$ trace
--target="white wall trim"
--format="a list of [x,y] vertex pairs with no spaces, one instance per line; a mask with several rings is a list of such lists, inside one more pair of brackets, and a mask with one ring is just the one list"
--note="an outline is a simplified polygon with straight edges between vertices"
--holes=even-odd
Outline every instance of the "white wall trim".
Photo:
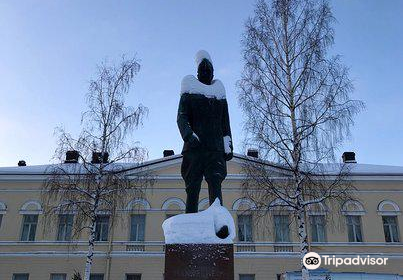
[[201,200],[198,205],[198,209],[199,211],[204,210],[205,207],[209,205],[209,198],[205,198]]
[[[22,206],[19,212],[21,214],[42,214],[42,206],[40,202],[36,200],[30,200],[26,202],[22,205]],[[30,205],[34,205],[36,209],[34,210],[30,210],[28,209]]]
[[269,205],[268,209],[272,210],[270,211],[275,211],[280,209],[284,211],[284,210],[288,211],[292,211],[294,210],[291,206],[287,205],[287,203],[283,200],[279,198],[275,198],[277,199],[272,200]]
[[[47,257],[81,257],[86,255],[88,253],[85,251],[38,251],[36,252],[1,252],[0,257]],[[300,256],[299,252],[235,252],[234,254],[236,258],[299,258]],[[353,256],[362,255],[374,257],[386,257],[390,259],[403,259],[403,254],[399,253],[372,253],[344,252],[332,253],[322,252],[321,255],[335,255],[339,257],[349,257]],[[120,251],[114,251],[110,254],[115,257],[164,257],[164,253],[162,251],[148,252]],[[105,257],[107,254],[101,251],[94,251],[94,257]]]
[[[384,247],[388,248],[395,247],[403,247],[403,242],[311,242],[311,247]],[[78,246],[88,246],[88,241],[83,240],[69,242],[71,241],[40,240],[38,241],[6,241],[2,240],[4,241],[0,241],[0,247],[11,246],[43,246],[47,245],[52,246],[65,246],[69,245]],[[299,247],[300,244],[297,242],[274,242],[266,241],[268,242],[261,241],[263,242],[235,242],[234,245],[237,246],[254,246],[258,247],[271,246],[288,246]],[[136,245],[157,246],[161,246],[165,244],[164,241],[146,241],[142,242],[128,241],[116,241],[116,240],[111,243],[114,245]],[[97,241],[97,243],[102,244],[108,244],[108,241]]]
[[146,210],[150,210],[151,208],[150,204],[146,199],[142,198],[138,198],[131,200],[127,205],[126,210],[129,211],[135,210],[134,207],[134,206],[138,205],[143,206],[144,209]]
[[[341,213],[344,215],[351,215],[358,216],[362,216],[366,214],[366,212],[363,206],[359,201],[353,200],[348,200],[343,204]],[[350,205],[354,205],[359,210],[356,210],[352,211],[348,209],[349,204]]]
[[321,210],[317,211],[312,210],[313,206],[313,204],[308,205],[307,215],[325,215],[330,212],[328,208],[321,202],[316,204],[314,205],[319,205]]
[[256,205],[253,201],[248,198],[240,198],[236,200],[235,200],[232,206],[232,210],[237,211],[242,205],[246,205],[248,209],[246,210],[256,210]]
[[[357,193],[403,193],[403,189],[370,189],[372,190],[366,189],[362,189],[360,190],[355,190],[352,192]],[[183,191],[183,187],[167,187],[169,188],[163,187],[153,186],[152,188],[148,188],[143,191],[148,192],[170,192]],[[23,192],[28,192],[39,193],[45,191],[39,188],[33,189],[8,189],[0,188],[0,192],[12,192],[10,193],[16,192],[14,193]],[[221,191],[226,192],[240,191],[243,189],[240,187],[223,187]],[[202,188],[201,191],[207,191],[207,188]],[[179,180],[183,180],[182,178]]]
[[[382,200],[384,201],[380,202],[377,208],[377,211],[378,215],[385,216],[394,216],[401,215],[401,212],[399,207],[398,204],[391,200]],[[384,210],[385,206],[392,206],[394,210]]]
[[173,204],[173,205],[177,205],[181,210],[185,210],[186,208],[186,206],[183,200],[179,198],[175,197],[171,197],[164,201],[164,202],[161,208],[163,210],[168,210],[169,206]]

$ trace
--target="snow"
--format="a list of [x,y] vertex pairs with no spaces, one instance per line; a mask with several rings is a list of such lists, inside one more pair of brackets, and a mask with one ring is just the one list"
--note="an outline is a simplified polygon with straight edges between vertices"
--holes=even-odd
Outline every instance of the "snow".
[[212,65],[213,63],[213,62],[208,52],[204,50],[200,50],[196,53],[195,58],[196,67],[198,67],[200,63],[201,63],[203,59],[207,59]]
[[231,146],[230,148],[232,141],[230,136],[224,136],[223,141],[224,139],[224,150],[226,154],[227,154],[231,153]]
[[201,94],[209,98],[225,99],[226,97],[226,93],[225,88],[223,84],[220,80],[217,79],[213,80],[211,85],[207,85],[200,82],[195,76],[191,75],[187,75],[182,79],[181,88],[181,94],[187,93],[190,94]]
[[[347,163],[346,163],[343,169],[351,175],[360,176],[360,175],[367,176],[371,175],[374,176],[403,176],[403,167],[401,166],[378,165],[372,164]],[[334,174],[338,174],[343,165],[342,163],[327,163],[316,166],[316,169],[321,173],[330,175]]]
[[198,141],[200,141],[200,140],[197,134],[193,132],[193,136],[197,138]]
[[350,163],[352,166],[351,171],[352,173],[361,174],[367,174],[372,175],[376,174],[393,175],[403,175],[403,167],[399,166],[378,165],[372,164],[358,164]]
[[[166,244],[232,244],[235,237],[235,226],[233,218],[227,209],[221,205],[218,197],[213,204],[207,209],[198,213],[184,214],[177,215],[167,219],[162,225]],[[216,232],[224,225],[227,225],[229,230],[229,237],[222,239],[216,236]]]
[[[77,172],[85,170],[81,163],[76,164],[70,163],[65,163],[61,164],[56,164],[34,165],[20,166],[0,167],[0,176],[13,175],[27,175],[48,174],[55,168],[62,168],[67,171],[70,170]],[[350,171],[350,175],[357,176],[403,176],[403,166],[377,165],[373,164],[351,163],[346,164]],[[169,160],[179,160],[183,156],[179,154],[166,158],[155,159],[139,163],[125,163],[121,162],[108,165],[107,169],[111,169],[116,170],[116,169],[127,170],[143,170],[141,167],[158,165]],[[321,170],[330,175],[338,172],[342,165],[338,162],[333,164],[323,164]],[[240,154],[235,154],[236,157],[246,160],[250,160],[247,156]],[[281,168],[283,167],[272,162],[266,162],[273,168],[277,167]]]

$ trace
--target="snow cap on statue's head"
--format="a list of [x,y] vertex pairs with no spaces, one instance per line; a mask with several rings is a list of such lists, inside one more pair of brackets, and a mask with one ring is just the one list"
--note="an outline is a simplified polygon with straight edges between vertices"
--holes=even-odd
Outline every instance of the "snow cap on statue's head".
[[212,65],[213,63],[213,62],[208,52],[204,50],[199,50],[196,54],[195,59],[196,67],[200,66],[198,65],[204,60],[202,59],[207,59]]

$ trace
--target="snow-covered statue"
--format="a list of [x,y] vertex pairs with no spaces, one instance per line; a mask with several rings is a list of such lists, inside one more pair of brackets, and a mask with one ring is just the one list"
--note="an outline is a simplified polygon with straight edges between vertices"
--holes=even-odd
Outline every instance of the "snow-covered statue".
[[214,69],[210,55],[206,51],[202,50],[196,54],[197,78],[192,75],[185,76],[182,81],[181,88],[181,96],[178,110],[177,123],[184,142],[182,153],[183,159],[181,169],[181,173],[186,185],[187,200],[186,201],[186,213],[194,213],[198,212],[198,203],[203,175],[208,185],[209,197],[210,206],[218,197],[222,206],[222,197],[221,184],[227,175],[226,164],[233,156],[233,150],[229,117],[225,88],[221,81],[217,79],[213,80],[214,74]]

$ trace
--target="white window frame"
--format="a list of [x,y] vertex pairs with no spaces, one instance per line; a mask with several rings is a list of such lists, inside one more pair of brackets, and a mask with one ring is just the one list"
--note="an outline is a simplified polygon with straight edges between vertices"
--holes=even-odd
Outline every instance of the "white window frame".
[[13,273],[12,279],[15,280],[19,280],[15,277],[20,276],[27,276],[27,278],[25,279],[29,280],[29,273]]
[[58,280],[58,278],[54,278],[54,277],[61,276],[63,277],[62,280],[67,280],[67,274],[65,273],[51,273],[50,276],[50,280]]
[[[400,242],[400,233],[399,229],[398,216],[386,215],[384,216],[382,216],[382,221],[385,238],[385,242],[389,243],[393,243]],[[385,225],[384,219],[385,218],[394,218],[396,223],[392,225],[393,224],[387,224]],[[386,238],[385,226],[388,226],[387,227],[389,232],[390,238],[391,236],[391,241],[387,241]],[[395,236],[393,235],[392,226],[395,226],[396,228],[396,232],[397,236]]]
[[[58,216],[58,223],[56,239],[58,241],[70,241],[72,236],[72,231],[74,223],[74,214],[68,213],[60,213]],[[67,225],[65,222],[64,227],[64,232],[62,238],[58,238],[60,237],[60,232],[61,226],[60,222],[61,216],[72,216],[72,222],[70,231],[70,235],[68,239],[66,237],[67,229]]]
[[[27,242],[34,242],[36,238],[36,234],[38,225],[39,215],[37,214],[23,214],[22,217],[22,224],[21,228],[20,241]],[[26,217],[28,217],[29,216],[36,216],[36,222],[25,222]],[[28,228],[27,239],[23,239],[24,229],[24,228],[26,224],[28,224]],[[29,240],[30,235],[31,237],[31,233],[33,226],[34,225],[35,225],[34,230],[34,235],[33,240]]]
[[[291,238],[290,223],[290,214],[275,214],[274,216],[273,214],[274,230],[274,241],[277,243],[287,243],[291,242]],[[282,216],[287,217],[288,223],[286,229],[287,229],[287,233],[284,233],[281,229],[281,241],[276,240],[278,239],[277,233],[276,220],[277,215],[278,216]],[[284,240],[285,238],[283,237],[287,237],[288,240]]]
[[[317,213],[315,214],[310,214],[309,216],[309,220],[311,232],[311,236],[312,242],[319,242],[319,243],[323,242],[327,242],[327,229],[326,224],[327,226],[326,219],[326,215],[324,214]],[[314,230],[316,231],[316,235],[317,237],[319,236],[318,231],[318,227],[316,222],[314,227],[314,225],[312,222],[313,218],[315,221],[317,217],[321,217],[323,220],[323,232],[324,240],[313,240],[313,236],[314,236],[312,231]]]
[[[108,241],[109,237],[109,233],[110,221],[111,217],[110,215],[100,214],[98,215],[97,216],[97,220],[99,217],[103,217],[103,218],[107,217],[108,219],[107,225],[107,229],[106,240],[102,240],[103,232],[104,232],[103,229],[104,228],[102,225],[99,231],[99,240],[97,237],[97,230],[99,226],[98,223],[100,222],[96,221],[96,232],[95,241],[98,242],[104,242]],[[103,225],[106,223],[101,223],[99,224]]]
[[[247,217],[247,219],[250,219],[250,229],[249,227],[250,235],[250,240],[240,240],[239,238],[240,236],[238,231],[238,236],[239,242],[253,242],[253,219],[252,214],[241,214],[237,215],[237,228],[239,232],[240,225],[239,220],[240,222],[240,217]],[[243,228],[244,238],[247,239],[248,239],[247,237],[248,235],[244,233],[248,231],[247,226],[249,226],[245,223],[242,224]]]
[[[130,225],[129,240],[132,242],[144,242],[145,240],[146,218],[146,214],[131,214],[130,217]],[[133,224],[132,226],[133,216],[140,216],[144,217],[144,233],[143,240],[136,240],[132,240],[132,232]],[[136,233],[137,239],[140,239],[138,238],[139,234],[139,226],[137,226],[136,229]]]
[[[347,231],[348,242],[355,243],[363,242],[364,241],[363,230],[361,215],[345,215],[346,219]],[[359,222],[360,231],[361,241],[356,241],[357,226],[353,221],[350,225],[348,218],[349,217],[357,217]],[[348,232],[349,232],[349,226],[352,226],[354,240],[352,241],[350,240]]]

